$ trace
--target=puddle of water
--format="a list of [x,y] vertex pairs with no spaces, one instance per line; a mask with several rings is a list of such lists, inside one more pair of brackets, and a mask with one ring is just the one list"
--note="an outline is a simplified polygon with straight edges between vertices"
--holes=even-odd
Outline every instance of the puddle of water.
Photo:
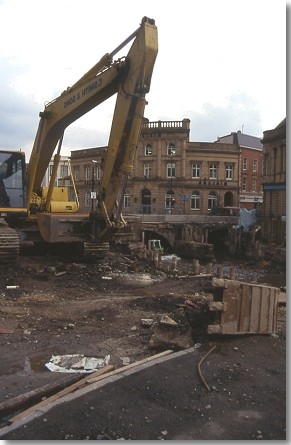
[[24,367],[23,369],[24,373],[28,373],[31,372],[31,368],[30,361],[28,357],[26,357],[24,363]]
[[9,371],[3,372],[0,373],[0,376],[4,376],[11,375],[19,373],[23,375],[33,372],[41,373],[42,372],[47,372],[47,367],[46,369],[45,364],[49,361],[51,357],[50,353],[40,355],[31,357],[25,357],[24,362],[19,361],[19,362],[13,364],[9,367]]
[[45,366],[45,362],[46,363],[50,360],[50,356],[46,354],[47,355],[42,355],[30,357],[26,357],[24,362],[24,366],[23,370],[25,373],[34,372],[46,372],[47,370]]

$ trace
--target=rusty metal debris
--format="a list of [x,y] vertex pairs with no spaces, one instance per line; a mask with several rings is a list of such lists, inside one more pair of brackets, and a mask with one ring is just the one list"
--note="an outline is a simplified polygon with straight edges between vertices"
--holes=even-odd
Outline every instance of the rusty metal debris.
[[210,390],[210,389],[203,376],[201,370],[201,365],[203,362],[210,354],[216,347],[216,345],[214,345],[200,361],[198,364],[198,369],[199,375],[204,385],[209,392]]

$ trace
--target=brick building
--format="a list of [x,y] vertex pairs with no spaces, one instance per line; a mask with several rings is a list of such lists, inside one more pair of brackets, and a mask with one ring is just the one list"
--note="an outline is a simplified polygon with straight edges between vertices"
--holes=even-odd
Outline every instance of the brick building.
[[249,209],[257,208],[260,209],[263,201],[262,175],[263,171],[263,145],[260,138],[248,135],[240,131],[236,132],[233,132],[229,135],[218,138],[217,143],[228,143],[236,145],[240,150],[239,173],[239,187],[240,191],[239,198],[239,207]]

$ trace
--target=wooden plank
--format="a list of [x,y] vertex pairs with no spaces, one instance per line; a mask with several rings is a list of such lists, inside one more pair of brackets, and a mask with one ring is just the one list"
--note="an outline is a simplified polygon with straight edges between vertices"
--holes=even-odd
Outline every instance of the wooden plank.
[[268,331],[268,321],[269,317],[270,301],[270,288],[264,286],[264,287],[261,288],[261,300],[260,311],[259,328],[259,332],[262,333],[267,333]]
[[251,303],[250,324],[250,333],[258,333],[259,331],[260,310],[261,300],[261,287],[257,286],[251,286]]
[[[122,373],[127,370],[140,365],[162,357],[170,354],[173,353],[173,350],[167,350],[152,356],[148,357],[139,361],[133,363],[122,367],[110,372],[106,375],[106,377],[113,376]],[[101,378],[92,376],[86,381],[89,383],[94,383],[99,380],[101,380]],[[104,378],[103,375],[102,378]]]
[[273,319],[273,331],[276,332],[277,332],[277,325],[278,313],[279,299],[280,291],[278,288],[274,288],[274,302]]
[[279,290],[279,304],[286,305],[286,293],[284,292],[280,292]]
[[225,334],[236,334],[238,330],[238,314],[239,310],[240,290],[238,286],[231,287],[224,289],[223,296],[223,301],[226,305],[227,311],[222,313],[221,317],[222,333]]
[[[18,414],[9,420],[9,423],[13,423],[25,417],[33,412],[62,397],[76,390],[81,388],[86,385],[88,376],[86,376],[81,380],[69,386],[63,390],[44,400],[37,404]],[[99,376],[103,374],[107,373],[115,368],[111,365],[108,365],[91,374],[92,375]]]
[[246,285],[243,285],[242,288],[241,293],[241,297],[239,313],[239,318],[238,329],[239,333],[248,333],[250,330],[250,324],[251,302],[251,291],[250,286]]
[[34,403],[42,398],[42,397],[51,395],[51,394],[61,390],[70,385],[80,380],[85,377],[78,374],[74,374],[61,379],[56,382],[50,383],[10,399],[0,403],[0,416],[21,409],[21,407],[26,407],[30,404]]
[[272,332],[276,332],[276,325],[274,325],[274,311],[278,312],[277,311],[276,300],[276,294],[275,289],[271,288],[270,289],[269,308],[269,315],[268,319],[267,332],[271,333]]
[[33,412],[62,397],[74,391],[82,388],[87,384],[91,384],[96,382],[100,380],[119,373],[122,373],[126,370],[137,366],[172,353],[174,350],[167,350],[155,355],[133,363],[118,369],[114,370],[114,366],[108,365],[91,374],[86,376],[80,381],[68,387],[54,395],[26,410],[10,419],[9,418],[9,422],[12,423],[21,419],[25,417]]

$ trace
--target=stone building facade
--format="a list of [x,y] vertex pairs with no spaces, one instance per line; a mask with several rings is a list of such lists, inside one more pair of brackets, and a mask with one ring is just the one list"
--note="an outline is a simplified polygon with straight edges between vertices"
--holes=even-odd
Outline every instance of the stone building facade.
[[265,242],[286,246],[286,117],[278,126],[271,130],[264,131],[262,140],[263,146],[264,165],[263,182],[264,203],[262,209],[262,233]]
[[[213,142],[189,142],[190,126],[190,119],[179,121],[157,121],[151,122],[144,118],[135,158],[133,174],[128,178],[124,199],[123,214],[165,214],[206,215],[216,208],[229,207],[239,207],[241,203],[242,176],[243,148],[238,142],[223,139]],[[74,151],[70,152],[72,167],[80,202],[80,211],[89,212],[93,203],[91,199],[93,188],[97,187],[102,173],[100,165],[106,147],[101,147]],[[253,201],[250,208],[254,207]],[[253,155],[254,150],[249,152]]]
[[[54,181],[54,186],[64,186],[69,187],[70,185],[70,161],[68,157],[66,156],[61,156],[57,170],[55,182]],[[54,162],[54,158],[52,158],[49,164],[49,166],[46,172],[42,182],[42,186],[49,186],[53,169]]]
[[187,118],[181,121],[163,121],[151,122],[144,120],[136,156],[134,173],[128,183],[128,193],[133,200],[133,213],[162,213],[194,215],[208,214],[213,207],[238,206],[239,179],[238,172],[239,153],[237,147],[231,144],[225,144],[194,142],[189,142],[190,122]]

